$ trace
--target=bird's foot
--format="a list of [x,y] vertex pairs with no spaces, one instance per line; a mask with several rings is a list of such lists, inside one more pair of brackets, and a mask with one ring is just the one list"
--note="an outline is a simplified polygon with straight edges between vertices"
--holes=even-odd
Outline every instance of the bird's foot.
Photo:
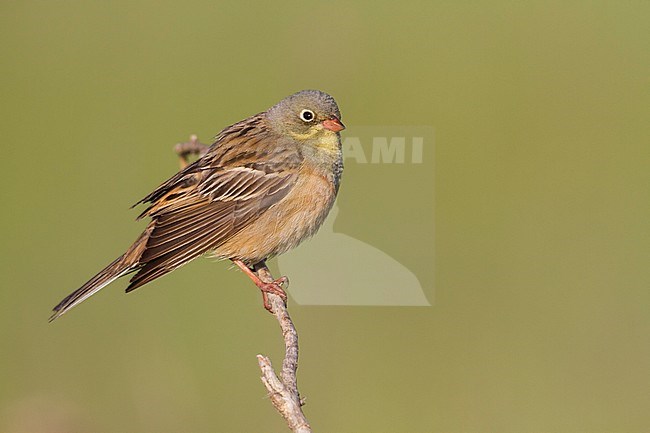
[[240,260],[233,260],[233,263],[238,266],[241,270],[249,276],[249,277],[260,290],[262,292],[264,308],[268,311],[273,314],[273,309],[268,299],[267,294],[271,293],[280,297],[283,301],[285,306],[287,305],[287,296],[282,286],[289,283],[289,279],[285,276],[279,278],[270,282],[263,281],[258,274],[258,272],[263,272],[271,278],[268,269],[263,260],[255,265],[255,270],[252,269]]
[[273,310],[268,298],[267,294],[270,293],[274,294],[280,297],[286,306],[287,302],[287,295],[282,287],[284,284],[288,284],[288,279],[285,275],[269,283],[262,282],[261,280],[256,284],[262,293],[263,301],[264,308],[273,314]]

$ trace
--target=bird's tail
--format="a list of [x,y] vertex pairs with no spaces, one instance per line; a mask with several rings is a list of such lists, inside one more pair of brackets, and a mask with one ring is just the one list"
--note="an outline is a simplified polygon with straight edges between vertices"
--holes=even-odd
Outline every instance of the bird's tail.
[[132,271],[134,266],[125,260],[125,255],[119,257],[78,289],[73,292],[65,298],[57,305],[53,309],[53,313],[49,320],[50,322],[62,315],[72,308],[85,300],[118,278]]
[[146,246],[147,241],[153,230],[153,223],[151,223],[130,248],[121,256],[107,266],[82,286],[62,300],[59,304],[54,307],[53,312],[49,320],[50,322],[62,315],[72,308],[85,300],[115,280],[120,277],[136,270],[140,267],[139,260]]

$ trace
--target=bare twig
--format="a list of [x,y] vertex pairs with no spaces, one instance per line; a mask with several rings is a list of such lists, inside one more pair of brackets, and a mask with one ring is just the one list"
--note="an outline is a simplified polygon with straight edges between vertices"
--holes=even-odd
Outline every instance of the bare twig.
[[201,156],[206,153],[209,147],[208,145],[199,142],[198,136],[195,134],[190,135],[190,141],[176,144],[174,148],[175,153],[179,156],[181,169],[186,167],[189,163],[189,156],[194,155]]
[[[311,428],[300,407],[304,404],[300,397],[297,386],[296,373],[298,365],[298,336],[285,304],[281,297],[269,292],[267,296],[273,312],[281,327],[285,344],[285,357],[283,361],[280,379],[274,371],[270,359],[263,355],[257,355],[258,363],[262,372],[262,381],[269,393],[269,397],[277,411],[283,416],[289,427],[295,433],[312,433]],[[275,281],[268,269],[265,265],[257,271],[261,280],[265,282]]]
[[[311,428],[302,411],[301,407],[304,403],[300,397],[297,385],[296,373],[298,365],[298,336],[294,325],[288,312],[286,304],[280,296],[273,293],[266,293],[272,312],[280,324],[285,344],[285,357],[283,361],[280,379],[275,373],[269,358],[261,354],[257,355],[258,363],[262,373],[261,379],[267,390],[271,401],[276,409],[284,418],[293,433],[312,433]],[[189,142],[179,143],[173,148],[179,157],[181,168],[185,168],[189,163],[189,157],[193,155],[201,156],[207,152],[208,146],[199,142],[197,135],[191,135]],[[271,283],[275,280],[265,265],[255,269],[259,278],[266,283]]]

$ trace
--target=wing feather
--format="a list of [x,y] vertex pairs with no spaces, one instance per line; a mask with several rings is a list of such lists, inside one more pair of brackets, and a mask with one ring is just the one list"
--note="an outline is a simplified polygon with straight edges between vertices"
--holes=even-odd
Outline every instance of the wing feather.
[[127,291],[131,291],[164,274],[221,245],[285,197],[294,186],[302,157],[298,149],[291,146],[283,146],[280,137],[270,132],[263,124],[261,117],[257,116],[225,129],[204,156],[164,183],[141,201],[151,203],[141,216],[151,216],[153,228],[138,264],[138,271],[131,280]]

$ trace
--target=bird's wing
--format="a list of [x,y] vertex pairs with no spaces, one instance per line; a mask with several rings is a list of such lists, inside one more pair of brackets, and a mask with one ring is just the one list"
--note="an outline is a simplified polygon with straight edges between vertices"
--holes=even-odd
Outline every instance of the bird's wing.
[[223,243],[287,195],[295,183],[302,157],[295,146],[286,146],[279,142],[283,138],[271,133],[255,117],[225,129],[217,138],[216,142],[204,156],[163,184],[143,200],[152,204],[140,215],[152,217],[153,228],[140,258],[138,273],[132,278],[127,291],[132,290],[180,266]]

